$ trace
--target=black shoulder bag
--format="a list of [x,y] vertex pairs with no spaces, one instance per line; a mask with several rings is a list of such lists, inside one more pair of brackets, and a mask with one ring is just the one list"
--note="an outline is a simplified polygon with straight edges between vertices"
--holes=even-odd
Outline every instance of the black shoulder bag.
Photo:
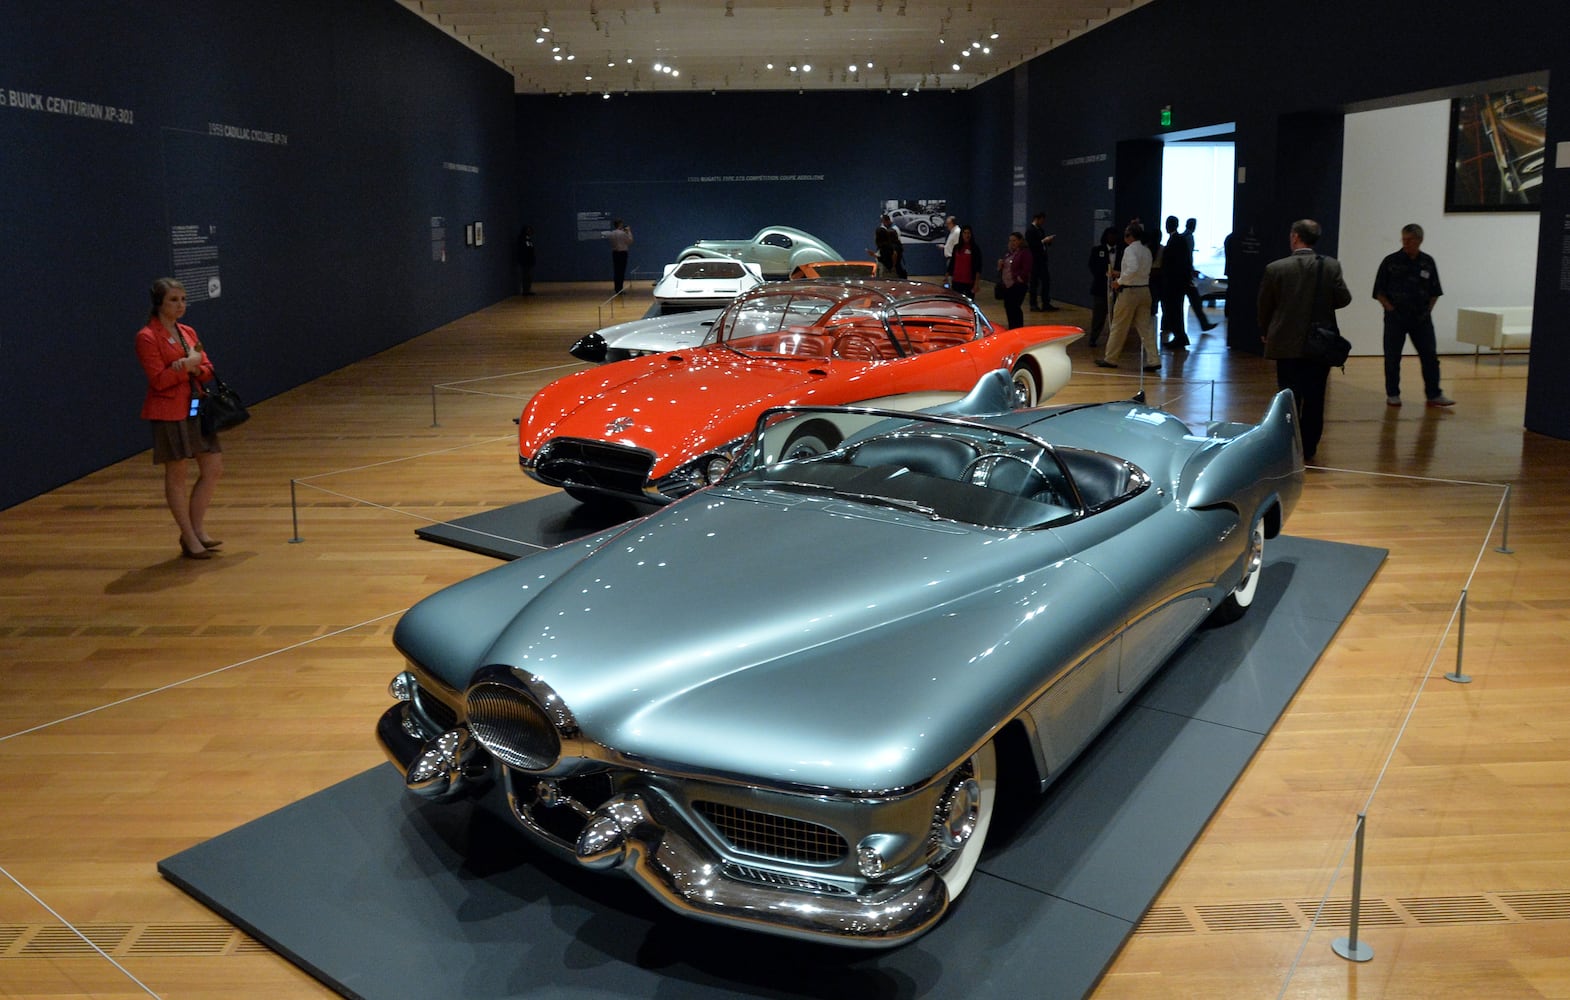
[[1316,255],[1317,274],[1314,302],[1304,347],[1304,356],[1308,359],[1344,369],[1352,345],[1340,332],[1334,320],[1334,309],[1329,309],[1329,319],[1314,319],[1313,314],[1319,312],[1324,299],[1323,290],[1323,255]]
[[[212,380],[204,386],[192,375],[190,379],[193,397],[199,399],[197,414],[202,434],[208,436],[236,427],[249,419],[249,414],[240,396],[218,376],[215,367]],[[185,344],[183,330],[180,334],[181,341]]]

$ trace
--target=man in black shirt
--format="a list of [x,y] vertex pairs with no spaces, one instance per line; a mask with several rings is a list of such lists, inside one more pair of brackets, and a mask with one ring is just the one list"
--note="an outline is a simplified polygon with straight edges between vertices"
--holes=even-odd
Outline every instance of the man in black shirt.
[[1419,357],[1427,404],[1432,407],[1454,406],[1454,401],[1445,396],[1440,385],[1440,370],[1431,311],[1442,290],[1434,258],[1419,250],[1425,234],[1422,227],[1414,223],[1403,227],[1401,233],[1402,249],[1384,258],[1379,267],[1372,293],[1384,309],[1383,344],[1387,405],[1401,406],[1400,387],[1400,367],[1406,339],[1410,338]]

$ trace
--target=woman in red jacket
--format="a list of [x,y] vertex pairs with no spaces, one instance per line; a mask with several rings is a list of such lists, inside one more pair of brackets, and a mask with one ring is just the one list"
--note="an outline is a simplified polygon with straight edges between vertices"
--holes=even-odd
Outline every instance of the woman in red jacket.
[[[208,536],[203,523],[223,468],[221,450],[217,435],[203,435],[196,413],[195,385],[213,377],[213,368],[193,328],[179,323],[188,306],[184,284],[172,278],[160,278],[150,287],[151,307],[148,323],[136,335],[135,350],[149,385],[140,415],[151,424],[153,435],[153,461],[164,466],[165,499],[180,531],[182,556],[193,559],[210,559],[221,542]],[[188,491],[187,461],[194,457],[198,466],[198,480]]]

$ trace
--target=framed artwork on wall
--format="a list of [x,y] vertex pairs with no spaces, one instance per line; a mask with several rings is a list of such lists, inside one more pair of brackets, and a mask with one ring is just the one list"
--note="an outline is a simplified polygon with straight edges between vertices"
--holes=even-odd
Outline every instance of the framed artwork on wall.
[[1452,100],[1445,212],[1538,211],[1546,159],[1547,87],[1526,86],[1458,97]]

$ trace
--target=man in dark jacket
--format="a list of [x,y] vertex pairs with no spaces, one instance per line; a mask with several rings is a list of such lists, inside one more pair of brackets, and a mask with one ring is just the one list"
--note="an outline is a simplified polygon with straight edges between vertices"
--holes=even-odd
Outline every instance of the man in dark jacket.
[[1276,361],[1278,388],[1291,389],[1297,403],[1305,461],[1314,459],[1323,428],[1325,394],[1330,365],[1305,356],[1308,330],[1314,320],[1333,321],[1334,312],[1352,301],[1338,260],[1317,254],[1314,249],[1322,232],[1320,224],[1308,218],[1292,223],[1289,238],[1292,255],[1267,264],[1261,283],[1258,304],[1258,321],[1263,333],[1265,357]]
[[1454,401],[1445,396],[1440,385],[1440,368],[1431,311],[1442,291],[1435,261],[1431,256],[1419,250],[1425,234],[1419,224],[1404,225],[1401,231],[1402,249],[1382,259],[1372,293],[1384,309],[1383,349],[1387,405],[1400,407],[1400,368],[1405,342],[1409,336],[1418,355],[1428,407],[1451,407]]

